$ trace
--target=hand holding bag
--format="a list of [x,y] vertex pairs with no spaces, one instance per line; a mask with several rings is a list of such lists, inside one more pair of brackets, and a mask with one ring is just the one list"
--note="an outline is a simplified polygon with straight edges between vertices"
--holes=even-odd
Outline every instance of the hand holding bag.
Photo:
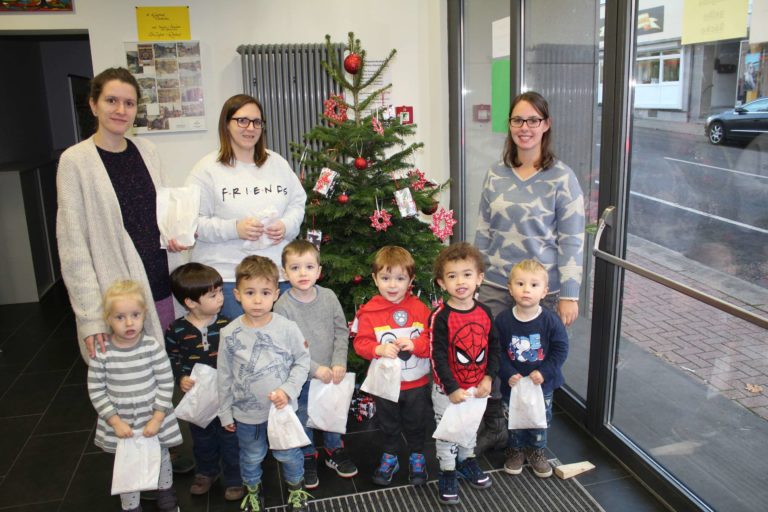
[[541,386],[533,383],[529,377],[524,377],[517,382],[511,389],[509,407],[509,414],[508,427],[511,430],[524,429],[547,429],[546,411],[543,393]]
[[332,382],[326,384],[318,379],[313,378],[310,382],[308,397],[308,419],[307,426],[329,432],[346,433],[346,426],[349,408],[354,390],[355,378],[355,373],[347,373],[339,385]]
[[310,441],[305,433],[301,423],[290,404],[280,409],[276,408],[274,404],[271,404],[268,419],[267,432],[270,449],[283,450],[302,447],[310,444]]
[[362,384],[360,389],[365,392],[395,402],[399,401],[401,373],[401,360],[397,358],[391,358],[383,357],[372,360],[366,378]]
[[488,397],[478,398],[474,396],[476,389],[472,388],[467,390],[472,396],[468,397],[462,402],[457,404],[450,403],[443,414],[441,420],[436,429],[432,437],[441,440],[457,444],[461,446],[470,446],[472,440],[476,435],[484,414],[487,404]]
[[135,430],[133,437],[118,439],[114,462],[111,494],[113,495],[157,489],[161,462],[161,449],[159,440],[157,435],[150,437],[143,437],[143,430]]
[[205,364],[197,363],[193,368],[190,377],[195,383],[191,390],[184,395],[179,404],[175,409],[176,417],[190,422],[202,428],[206,428],[217,415],[219,406],[217,386],[217,370]]

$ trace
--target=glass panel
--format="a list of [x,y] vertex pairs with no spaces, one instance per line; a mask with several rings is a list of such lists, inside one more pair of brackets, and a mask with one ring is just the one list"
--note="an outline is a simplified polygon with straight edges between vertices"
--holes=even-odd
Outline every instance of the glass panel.
[[658,83],[659,75],[659,60],[644,60],[642,61],[638,61],[637,66],[637,77],[636,79],[638,84],[647,84]]
[[464,70],[465,130],[464,145],[465,155],[466,235],[467,241],[474,242],[482,186],[488,169],[500,159],[506,134],[506,120],[508,112],[510,90],[509,79],[510,54],[509,45],[510,35],[509,30],[510,0],[465,0]]
[[[764,510],[768,495],[763,469],[768,458],[768,395],[768,332],[630,272],[626,272],[623,293],[621,333],[616,371],[616,389],[612,423],[673,475],[716,510]],[[676,274],[677,279],[689,280],[692,276],[683,265]]]
[[[726,19],[708,19],[705,28],[686,33],[698,42],[683,45],[683,1],[639,0],[638,12],[654,7],[658,28],[652,33],[638,31],[634,43],[637,56],[646,50],[665,53],[656,60],[638,61],[631,138],[626,258],[655,272],[749,310],[768,316],[768,216],[765,202],[768,195],[768,115],[734,111],[735,102],[751,102],[767,93],[763,69],[766,44],[748,44],[748,25],[738,39],[722,39],[717,28],[728,24]],[[768,493],[761,470],[768,455],[768,336],[765,331],[629,272],[625,276],[612,424],[716,510],[763,510]],[[729,9],[736,19],[748,20],[746,3],[711,0],[725,9],[708,11],[712,17]],[[653,62],[663,62],[661,83],[646,80],[654,74]],[[744,13],[733,13],[739,4]]]
[[[525,5],[525,38],[524,89],[540,92],[549,102],[555,155],[574,170],[583,191],[588,224],[596,222],[598,191],[597,181],[600,149],[599,130],[600,72],[599,59],[600,29],[598,0],[581,0],[564,3],[560,0],[526,0]],[[591,306],[593,258],[589,250],[584,250],[582,284],[579,304],[580,316],[569,330],[570,352],[563,369],[567,386],[579,397],[586,399],[591,321]],[[585,249],[591,246],[592,236],[585,233]]]

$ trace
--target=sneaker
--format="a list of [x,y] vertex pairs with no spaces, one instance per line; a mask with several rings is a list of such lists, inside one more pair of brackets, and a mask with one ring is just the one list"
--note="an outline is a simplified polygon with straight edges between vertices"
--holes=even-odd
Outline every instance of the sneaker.
[[255,487],[247,486],[247,491],[241,503],[240,510],[244,512],[261,512],[264,508],[264,499],[261,493],[261,485],[257,484]]
[[465,479],[472,486],[476,488],[486,488],[491,486],[492,482],[490,478],[479,466],[475,458],[469,458],[457,464],[456,472],[460,478]]
[[522,471],[523,464],[525,459],[525,455],[522,449],[516,448],[507,448],[505,453],[506,457],[503,469],[507,474],[514,475],[519,475]]
[[193,495],[203,495],[207,493],[210,489],[215,479],[215,478],[200,474],[195,474],[193,483],[190,488],[190,493]]
[[441,471],[440,474],[438,484],[438,498],[441,503],[449,505],[455,505],[460,503],[458,479],[456,471]]
[[166,489],[158,489],[157,510],[160,512],[178,512],[178,505],[175,491],[173,487]]
[[372,480],[376,485],[387,486],[391,484],[393,476],[399,469],[399,463],[396,455],[384,453],[381,458],[380,465],[375,471],[373,475]]
[[[327,452],[328,456],[325,461],[326,465],[330,468],[336,471],[339,476],[346,478],[351,478],[358,474],[358,470],[354,463],[351,460],[343,448],[339,448],[331,452]],[[307,488],[310,488],[307,484]]]
[[308,499],[313,497],[304,489],[304,482],[302,481],[296,484],[287,484],[289,492],[287,502],[288,510],[295,512],[308,512],[308,507],[307,503]]
[[304,471],[305,487],[308,489],[316,489],[319,485],[319,481],[317,467],[317,453],[310,455],[304,455]]
[[245,488],[241,485],[239,486],[234,486],[226,487],[224,494],[224,499],[227,501],[236,501],[240,500],[244,497],[245,493]]
[[526,448],[525,453],[526,457],[535,475],[540,478],[549,478],[552,474],[552,468],[547,459],[542,448]]
[[426,463],[424,455],[420,453],[411,453],[409,460],[409,470],[410,468],[409,479],[411,485],[418,486],[425,485],[428,478],[426,467]]

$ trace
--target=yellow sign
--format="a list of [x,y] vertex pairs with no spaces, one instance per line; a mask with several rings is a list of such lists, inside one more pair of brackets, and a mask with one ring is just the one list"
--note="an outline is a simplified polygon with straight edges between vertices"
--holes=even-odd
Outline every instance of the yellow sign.
[[182,6],[180,7],[136,7],[137,27],[139,41],[164,41],[187,40],[191,40],[191,34],[189,18],[189,6]]
[[731,39],[744,38],[747,32],[748,0],[684,0],[682,45]]

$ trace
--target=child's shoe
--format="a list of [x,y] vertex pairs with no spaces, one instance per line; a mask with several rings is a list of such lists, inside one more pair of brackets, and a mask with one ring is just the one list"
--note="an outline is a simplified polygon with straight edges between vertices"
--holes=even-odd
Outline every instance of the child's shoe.
[[547,459],[542,448],[525,448],[525,455],[535,475],[540,478],[549,478],[552,474],[552,468]]
[[456,471],[441,471],[438,483],[439,501],[444,504],[449,505],[455,505],[460,503],[458,479]]
[[316,489],[319,485],[319,481],[317,467],[317,453],[310,455],[304,455],[304,471],[305,487],[308,489]]
[[224,497],[225,501],[236,501],[240,500],[244,497],[245,491],[242,485],[238,486],[230,486],[225,488]]
[[519,475],[522,471],[523,464],[525,459],[525,455],[522,449],[516,448],[507,448],[505,453],[506,457],[503,469],[507,474],[514,475]]
[[194,480],[190,488],[190,493],[193,495],[203,495],[208,493],[214,481],[215,478],[200,474],[197,474],[194,476]]
[[410,468],[409,479],[411,485],[418,486],[425,485],[428,477],[426,467],[426,463],[424,455],[420,453],[411,453],[409,460],[409,470]]
[[381,458],[380,465],[375,471],[373,475],[372,480],[376,485],[387,486],[391,484],[393,476],[399,469],[399,463],[396,455],[384,453]]
[[288,510],[295,512],[308,512],[308,507],[307,503],[308,499],[312,497],[304,488],[304,481],[301,481],[296,484],[286,483],[289,491],[287,502]]
[[160,512],[178,512],[177,500],[175,491],[172,487],[167,489],[158,489],[157,510]]
[[[358,474],[358,470],[354,463],[351,460],[343,448],[339,448],[331,452],[326,450],[327,455],[328,455],[325,462],[328,467],[336,471],[339,476],[346,478],[351,478]],[[308,484],[306,488],[311,488]]]
[[246,486],[247,490],[247,493],[244,497],[241,503],[240,510],[244,512],[260,512],[264,510],[264,499],[261,493],[261,485],[257,484],[256,486]]
[[469,458],[457,464],[456,471],[459,477],[465,479],[472,486],[476,488],[486,488],[491,486],[492,482],[490,478],[479,466],[475,458]]

